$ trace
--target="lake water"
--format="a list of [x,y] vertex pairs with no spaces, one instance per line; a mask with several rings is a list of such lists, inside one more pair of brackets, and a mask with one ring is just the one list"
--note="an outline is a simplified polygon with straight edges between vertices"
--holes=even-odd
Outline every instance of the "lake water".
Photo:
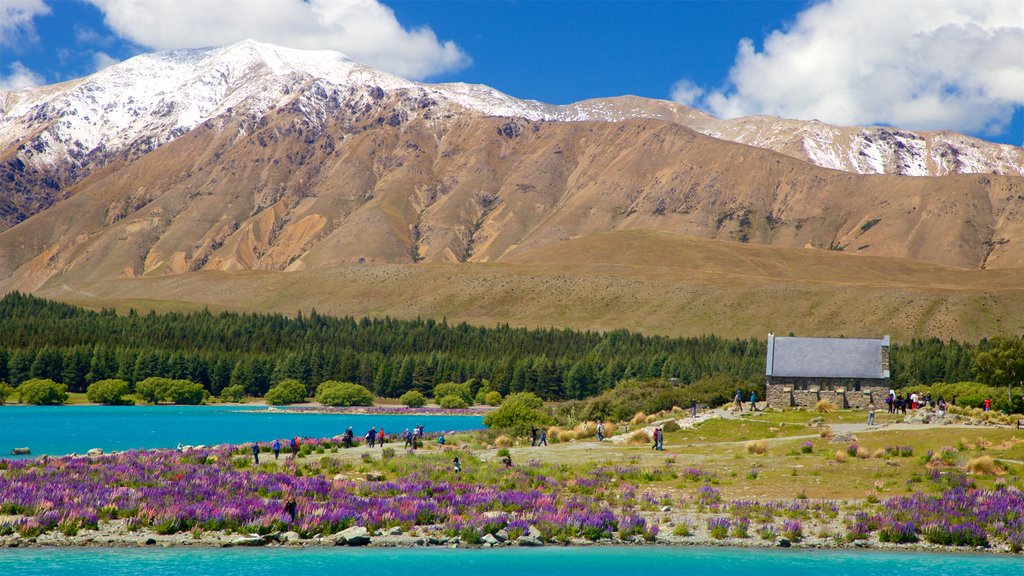
[[641,575],[684,574],[688,576],[731,576],[784,574],[788,576],[888,575],[913,576],[1020,576],[1024,571],[1024,558],[967,554],[931,554],[903,552],[768,550],[718,548],[619,547],[549,548],[532,549],[466,550],[438,549],[353,549],[349,548],[307,549],[266,548],[254,549],[0,549],[0,575],[120,575],[177,576],[184,574],[216,574],[220,576],[359,574],[370,576],[504,576],[556,575],[561,576]]
[[43,454],[58,455],[73,453],[82,454],[94,447],[106,451],[145,448],[173,448],[179,443],[190,445],[271,441],[275,438],[308,437],[328,437],[338,435],[351,425],[359,437],[372,426],[383,427],[392,435],[422,423],[427,432],[483,429],[481,416],[420,416],[325,414],[305,414],[273,412],[261,407],[206,406],[0,406],[0,457],[9,457],[14,447],[30,447],[33,457]]

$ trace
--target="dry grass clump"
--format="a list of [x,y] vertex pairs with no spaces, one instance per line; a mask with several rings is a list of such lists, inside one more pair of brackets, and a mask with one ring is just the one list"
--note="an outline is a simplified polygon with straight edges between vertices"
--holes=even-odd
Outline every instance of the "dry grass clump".
[[848,456],[846,452],[842,450],[837,450],[834,455],[834,460],[840,463],[844,463],[848,460]]
[[632,419],[630,420],[630,424],[635,425],[640,425],[646,423],[647,418],[647,414],[641,411],[636,413]]
[[575,438],[580,439],[596,437],[597,427],[596,422],[588,422],[582,422],[576,425],[573,429],[573,431]]
[[512,438],[507,435],[502,434],[498,436],[495,440],[494,445],[499,448],[507,448],[511,447],[513,443]]
[[561,427],[557,426],[550,426],[547,431],[547,438],[549,442],[565,442],[570,441],[574,438],[572,432],[568,431]]
[[835,403],[827,399],[823,399],[816,402],[815,408],[818,412],[825,413],[830,413],[839,410]]
[[834,431],[829,427],[825,427],[820,432],[820,436],[822,439],[831,440],[834,436]]
[[859,459],[867,459],[871,457],[871,451],[866,448],[862,446],[859,446],[856,451],[856,457]]
[[618,425],[614,423],[610,422],[604,422],[605,430],[605,435],[606,437],[614,435],[618,430]]
[[673,432],[681,430],[681,428],[676,420],[669,420],[662,425],[662,430],[667,433],[669,432]]
[[885,456],[885,450],[882,448],[878,448],[880,449],[877,449],[873,452],[872,457],[876,459],[883,459]]
[[768,442],[764,439],[759,440],[749,441],[745,444],[746,451],[751,454],[763,454],[767,452],[768,448]]
[[998,475],[1003,473],[1003,470],[998,467],[991,457],[987,456],[981,456],[969,460],[967,464],[967,470],[969,474],[976,475]]
[[646,431],[642,430],[637,430],[629,435],[627,438],[627,443],[630,444],[639,445],[648,444],[652,442],[652,438]]

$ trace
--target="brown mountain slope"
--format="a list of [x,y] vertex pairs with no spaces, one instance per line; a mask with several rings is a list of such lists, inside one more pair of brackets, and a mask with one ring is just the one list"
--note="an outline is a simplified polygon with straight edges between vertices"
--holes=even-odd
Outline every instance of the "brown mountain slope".
[[650,229],[701,237],[796,247],[811,247],[921,260],[965,268],[1024,266],[1024,178],[972,175],[937,178],[862,176],[821,169],[777,153],[712,139],[670,122],[646,119],[619,123],[557,123],[474,117],[437,117],[429,102],[413,107],[398,92],[365,109],[333,110],[332,123],[313,122],[296,102],[261,119],[233,118],[211,122],[136,160],[114,160],[73,187],[68,197],[0,235],[0,291],[128,277],[162,275],[201,270],[305,270],[358,262],[495,262],[572,238],[615,230]]
[[206,272],[46,287],[39,294],[92,306],[168,310],[202,308],[289,312],[312,310],[334,314],[443,318],[483,325],[505,322],[525,326],[554,326],[604,330],[626,327],[652,334],[762,337],[769,331],[814,335],[864,335],[889,333],[899,340],[921,335],[972,340],[997,334],[1020,334],[1024,329],[1024,269],[966,270],[906,260],[692,238],[652,231],[628,231],[599,234],[550,245],[502,262],[458,264],[357,264],[286,273],[271,271]]

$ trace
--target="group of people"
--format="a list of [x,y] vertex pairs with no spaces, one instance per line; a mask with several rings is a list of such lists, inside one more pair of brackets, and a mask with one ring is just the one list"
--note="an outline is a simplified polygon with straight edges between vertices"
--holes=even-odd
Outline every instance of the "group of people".
[[[886,400],[887,410],[889,414],[906,414],[908,409],[913,410],[924,408],[929,408],[938,410],[940,414],[944,414],[947,408],[946,401],[940,395],[936,400],[932,397],[931,393],[919,394],[915,392],[911,392],[901,395],[890,389]],[[951,405],[956,405],[956,397],[954,396],[951,401]]]
[[531,446],[548,446],[547,437],[547,432],[544,428],[539,429],[534,425],[531,429]]
[[660,451],[664,451],[663,443],[664,437],[664,433],[663,428],[659,426],[654,429],[653,434],[653,444],[652,449]]
[[[290,440],[291,458],[294,459],[297,455],[300,448],[299,438],[295,436]],[[276,461],[279,457],[282,446],[281,440],[275,438],[271,446]],[[253,443],[251,449],[254,459],[254,464],[259,465],[259,460],[260,448],[257,443]],[[179,450],[181,449],[179,443]]]
[[[737,389],[733,404],[736,411],[741,412],[743,411],[743,394],[741,389]],[[757,411],[757,397],[756,392],[751,391],[749,398],[750,408],[751,411]],[[696,417],[696,403],[694,400],[691,404],[692,413],[693,417]]]

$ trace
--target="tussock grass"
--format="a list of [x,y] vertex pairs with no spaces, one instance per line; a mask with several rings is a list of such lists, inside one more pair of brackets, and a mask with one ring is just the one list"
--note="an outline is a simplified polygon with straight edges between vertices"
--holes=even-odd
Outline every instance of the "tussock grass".
[[630,434],[627,438],[627,443],[635,445],[650,444],[652,440],[651,436],[647,432],[642,430],[638,430]]
[[[856,457],[859,459],[867,459],[871,457],[871,453],[870,450],[863,446],[859,446],[856,451]],[[883,452],[884,454],[884,449]]]
[[502,434],[497,437],[494,441],[494,445],[499,448],[508,448],[512,446],[513,442],[512,438],[507,435]]
[[834,459],[836,462],[843,463],[847,462],[848,458],[846,451],[841,450],[837,450],[834,454]]
[[630,424],[635,425],[641,425],[646,423],[647,419],[647,414],[641,411],[636,413],[630,421]]
[[982,456],[970,459],[966,466],[968,473],[974,475],[998,475],[1003,473],[1003,470],[999,468],[991,457],[987,456]]
[[823,399],[818,401],[815,405],[816,411],[823,413],[830,413],[839,409],[831,400]]
[[750,441],[746,442],[745,447],[746,451],[751,454],[765,454],[768,449],[768,444],[767,440],[762,439],[758,440]]

